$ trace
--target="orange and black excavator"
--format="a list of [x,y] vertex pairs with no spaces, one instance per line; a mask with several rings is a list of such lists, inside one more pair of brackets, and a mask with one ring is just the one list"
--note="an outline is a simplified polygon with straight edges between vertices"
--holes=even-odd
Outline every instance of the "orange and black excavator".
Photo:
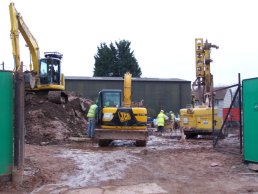
[[136,146],[146,146],[148,132],[147,129],[147,109],[143,107],[131,107],[131,82],[132,78],[130,73],[126,73],[124,76],[124,99],[122,103],[122,90],[114,89],[104,89],[99,92],[99,95],[97,100],[98,110],[97,126],[95,130],[95,138],[97,139],[100,146],[105,146],[109,144],[113,140],[136,140]]
[[18,71],[21,67],[19,37],[20,32],[29,48],[31,56],[32,62],[30,65],[30,71],[25,71],[25,89],[28,91],[47,91],[49,100],[57,103],[66,102],[68,101],[68,98],[64,91],[65,89],[65,85],[64,76],[61,72],[61,62],[63,55],[58,52],[44,52],[45,58],[40,58],[40,53],[38,44],[36,40],[25,23],[20,13],[19,14],[14,6],[14,3],[10,3],[9,7],[11,26],[12,51],[14,59],[15,67],[14,71]]

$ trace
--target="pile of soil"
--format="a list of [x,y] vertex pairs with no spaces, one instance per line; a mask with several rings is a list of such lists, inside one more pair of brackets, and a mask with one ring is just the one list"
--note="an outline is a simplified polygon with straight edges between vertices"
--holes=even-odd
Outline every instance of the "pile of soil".
[[72,92],[68,94],[68,103],[64,104],[58,104],[48,101],[47,94],[36,93],[32,93],[26,94],[25,99],[25,133],[26,133],[25,137],[26,143],[31,144],[43,145],[50,144],[59,144],[68,141],[68,137],[81,137],[86,135],[86,131],[87,125],[86,115],[92,102],[91,100],[82,97]]

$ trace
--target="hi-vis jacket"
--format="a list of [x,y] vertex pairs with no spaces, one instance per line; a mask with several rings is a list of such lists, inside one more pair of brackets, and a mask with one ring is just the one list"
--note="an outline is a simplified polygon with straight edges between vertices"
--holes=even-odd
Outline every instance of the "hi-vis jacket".
[[166,115],[164,113],[160,112],[157,117],[158,126],[164,126],[165,124]]
[[91,105],[87,115],[88,118],[95,118],[97,106],[98,105],[94,104],[92,105]]

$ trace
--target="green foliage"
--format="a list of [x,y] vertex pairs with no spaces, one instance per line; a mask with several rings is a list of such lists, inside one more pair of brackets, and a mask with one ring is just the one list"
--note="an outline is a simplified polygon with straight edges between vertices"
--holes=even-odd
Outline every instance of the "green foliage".
[[130,48],[131,42],[125,40],[121,40],[123,41],[115,42],[115,47],[113,43],[111,43],[108,47],[106,43],[102,43],[97,47],[98,51],[96,55],[93,57],[95,58],[94,77],[100,76],[115,77],[123,77],[126,72],[130,72],[131,73],[133,77],[140,77],[142,73],[137,61],[135,57],[134,58],[134,53]]

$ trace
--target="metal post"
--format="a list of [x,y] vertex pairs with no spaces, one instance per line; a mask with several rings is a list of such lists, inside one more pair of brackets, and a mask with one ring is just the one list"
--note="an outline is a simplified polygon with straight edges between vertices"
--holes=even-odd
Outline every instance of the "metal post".
[[212,104],[212,127],[213,141],[213,148],[215,146],[214,141],[215,143],[215,130],[214,121],[215,123],[214,118],[214,96],[213,87],[212,90],[211,96]]
[[13,180],[14,182],[19,183],[23,181],[23,177],[24,159],[24,81],[23,66],[21,62],[21,67],[19,71],[15,72],[15,113],[14,134],[14,163]]
[[243,149],[242,145],[243,147],[242,142],[243,135],[242,122],[242,97],[241,82],[241,77],[239,72],[238,74],[238,83],[239,87],[238,85],[239,89],[239,112],[240,116],[239,114],[240,118],[239,116],[240,120],[240,154],[242,154],[242,147]]
[[2,70],[5,70],[4,65],[4,60],[1,65],[2,65]]
[[19,162],[19,135],[20,137],[19,130],[19,111],[20,113],[19,107],[20,109],[19,102],[19,73],[17,72],[14,73],[15,81],[15,94],[14,101],[15,99],[14,106],[15,107],[14,110],[14,129],[14,168],[18,168]]

